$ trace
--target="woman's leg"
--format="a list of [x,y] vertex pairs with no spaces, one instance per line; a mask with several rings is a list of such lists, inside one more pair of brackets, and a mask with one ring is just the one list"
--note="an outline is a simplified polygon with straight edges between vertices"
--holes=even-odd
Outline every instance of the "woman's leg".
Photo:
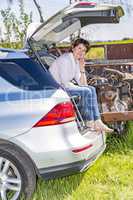
[[[67,89],[68,94],[72,96],[80,96],[81,98],[80,103],[79,101],[78,107],[84,120],[87,122],[86,125],[92,128],[94,127],[97,131],[99,131],[112,132],[113,130],[109,128],[105,125],[103,123],[100,118],[100,115],[98,107],[96,91],[95,92],[95,88],[88,86],[90,87],[82,87]],[[96,121],[95,122],[93,126],[92,121]],[[91,125],[90,123],[91,121]]]
[[96,89],[94,87],[90,86],[88,87],[91,89],[92,95],[92,110],[94,115],[94,119],[95,123],[94,124],[94,128],[99,131],[101,130],[102,131],[109,132],[113,132],[113,129],[111,129],[107,126],[101,121],[100,116],[98,105],[97,98]]
[[98,104],[96,91],[95,87],[91,86],[87,86],[89,87],[90,90],[91,88],[92,96],[92,107],[94,118],[94,120],[96,120],[100,118],[100,114]]
[[93,100],[92,97],[92,90],[90,88],[86,87],[77,87],[73,88],[69,88],[69,89],[67,88],[68,95],[69,93],[72,96],[80,96],[81,98],[78,104],[78,107],[80,112],[82,116],[85,121],[89,121],[94,120],[94,115],[93,111],[94,112],[92,100]]

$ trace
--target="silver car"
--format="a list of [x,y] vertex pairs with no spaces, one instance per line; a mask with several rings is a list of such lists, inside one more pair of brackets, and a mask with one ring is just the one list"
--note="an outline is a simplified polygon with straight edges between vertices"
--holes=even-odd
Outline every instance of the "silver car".
[[103,5],[99,5],[86,2],[79,2],[65,8],[36,29],[34,33],[28,38],[26,44],[29,49],[23,50],[18,50],[0,49],[0,196],[2,200],[17,200],[23,193],[27,199],[31,197],[36,185],[36,177],[40,176],[46,179],[54,178],[68,175],[86,170],[101,154],[105,148],[105,134],[90,131],[85,127],[81,125],[80,120],[78,121],[73,102],[70,97],[52,77],[47,69],[48,65],[46,61],[55,58],[48,50],[52,45],[59,42],[81,28],[89,24],[96,23],[118,23],[120,17],[124,14],[121,6]]

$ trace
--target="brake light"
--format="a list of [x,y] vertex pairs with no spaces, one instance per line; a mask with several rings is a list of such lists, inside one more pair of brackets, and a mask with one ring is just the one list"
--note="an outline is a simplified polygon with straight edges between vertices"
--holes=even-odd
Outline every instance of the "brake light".
[[94,2],[88,2],[84,1],[86,2],[79,2],[78,5],[77,3],[75,7],[77,8],[90,7],[91,8],[96,6],[96,3]]
[[61,124],[73,121],[75,120],[75,111],[72,103],[70,102],[66,102],[58,104],[50,111],[40,120],[32,127],[37,127],[53,125]]

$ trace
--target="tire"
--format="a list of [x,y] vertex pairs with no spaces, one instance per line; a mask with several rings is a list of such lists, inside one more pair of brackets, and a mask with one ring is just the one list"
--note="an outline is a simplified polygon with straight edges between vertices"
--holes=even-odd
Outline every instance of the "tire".
[[34,191],[36,184],[36,175],[32,162],[26,154],[26,153],[21,150],[15,145],[11,143],[1,143],[0,141],[0,198],[1,200],[5,200],[6,198],[9,200],[16,200],[20,198],[22,195],[25,199],[29,199]]

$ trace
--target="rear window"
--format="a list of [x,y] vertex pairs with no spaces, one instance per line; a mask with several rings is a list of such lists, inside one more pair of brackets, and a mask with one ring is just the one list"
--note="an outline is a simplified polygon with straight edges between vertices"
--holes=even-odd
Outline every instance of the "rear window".
[[46,73],[45,71],[41,65],[30,59],[15,59],[17,60],[4,61],[0,62],[0,76],[15,86],[25,90],[35,90],[52,89],[59,88],[59,84],[56,82],[48,71]]

